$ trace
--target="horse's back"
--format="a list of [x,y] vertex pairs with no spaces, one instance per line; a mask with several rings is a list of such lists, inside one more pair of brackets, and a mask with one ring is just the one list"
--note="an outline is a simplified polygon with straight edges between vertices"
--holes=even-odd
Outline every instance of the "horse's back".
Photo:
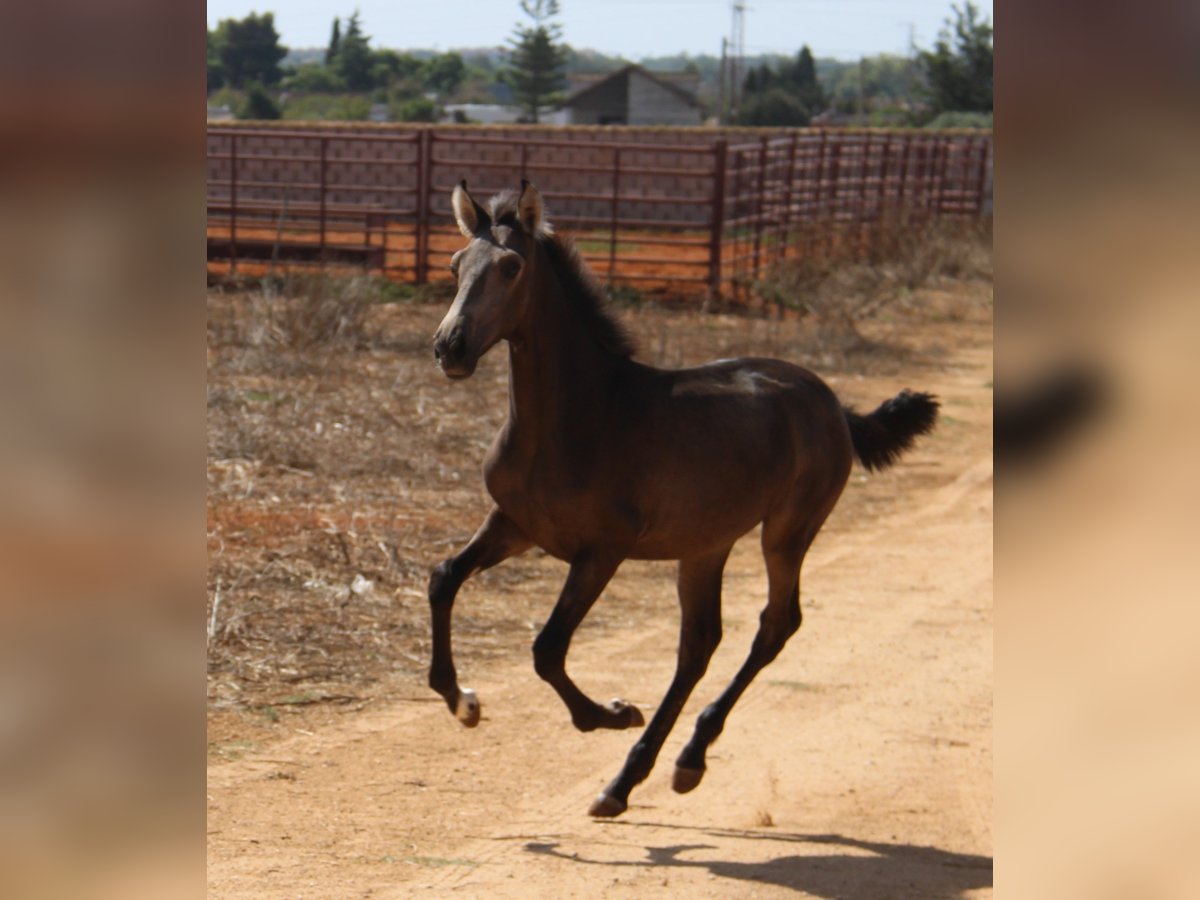
[[846,422],[835,394],[816,374],[781,360],[748,358],[725,360],[683,370],[653,370],[650,398],[634,402],[642,420],[636,434],[627,435],[614,463],[625,470],[649,525],[644,545],[648,555],[673,555],[676,535],[704,536],[702,543],[720,544],[747,532],[790,496],[829,490],[839,493],[849,471],[851,451]]

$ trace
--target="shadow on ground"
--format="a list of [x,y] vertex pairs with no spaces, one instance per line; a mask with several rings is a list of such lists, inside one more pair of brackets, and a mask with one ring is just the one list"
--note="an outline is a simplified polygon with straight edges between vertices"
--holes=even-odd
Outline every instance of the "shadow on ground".
[[[645,847],[646,859],[633,861],[594,860],[561,851],[555,842],[529,842],[524,850],[584,865],[611,867],[703,869],[718,877],[759,884],[772,884],[832,900],[891,900],[908,897],[930,900],[956,900],[970,890],[992,887],[992,857],[955,853],[932,847],[858,840],[834,834],[817,835],[661,826],[644,823],[613,823],[607,827],[632,829],[646,827],[688,830],[722,840],[763,841],[806,846],[803,853],[789,853],[758,862],[736,862],[717,859],[687,859],[681,857],[694,851],[718,850],[713,844],[697,843]],[[830,848],[828,852],[819,852],[813,845]]]

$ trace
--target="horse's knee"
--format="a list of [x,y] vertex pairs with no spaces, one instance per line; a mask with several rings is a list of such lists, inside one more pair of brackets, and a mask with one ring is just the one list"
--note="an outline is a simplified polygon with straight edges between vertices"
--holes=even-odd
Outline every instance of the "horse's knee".
[[453,574],[452,558],[444,561],[432,570],[429,580],[428,591],[428,598],[431,606],[443,606],[452,602],[459,586]]
[[555,676],[563,671],[565,662],[565,649],[562,644],[543,632],[535,641],[532,649],[534,669],[537,675],[544,680],[551,681]]

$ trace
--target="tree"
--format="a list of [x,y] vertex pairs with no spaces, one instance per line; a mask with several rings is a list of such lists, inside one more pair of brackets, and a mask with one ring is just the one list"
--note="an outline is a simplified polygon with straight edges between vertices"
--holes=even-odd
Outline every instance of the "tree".
[[562,27],[549,21],[560,12],[557,0],[520,0],[521,10],[534,21],[532,26],[516,25],[510,43],[513,47],[505,77],[528,120],[534,123],[539,122],[539,109],[559,100],[565,84],[564,70],[567,56],[566,48],[558,42],[561,37]]
[[743,99],[738,115],[739,124],[761,126],[803,126],[809,124],[812,114],[825,108],[826,100],[823,89],[817,79],[815,61],[809,48],[805,44],[794,61],[782,60],[777,70],[764,62],[749,70],[743,83]]
[[406,101],[399,105],[396,111],[396,118],[401,121],[412,122],[432,122],[436,120],[436,110],[433,102],[424,97],[418,97]]
[[460,54],[453,52],[449,52],[431,58],[423,68],[423,79],[429,87],[441,94],[449,94],[454,92],[462,81],[465,74],[465,64]]
[[324,59],[325,66],[333,66],[340,50],[340,19],[335,17],[333,21],[331,36]]
[[221,62],[213,31],[207,31],[207,93],[211,93],[220,88],[226,83],[225,73]]
[[337,93],[345,91],[346,86],[343,80],[334,69],[313,63],[309,63],[295,68],[284,80],[283,85],[286,90],[309,93]]
[[783,79],[792,85],[797,98],[810,114],[823,110],[828,105],[825,93],[817,78],[815,60],[808,45],[804,45],[799,52],[794,63],[783,67]]
[[953,21],[948,18],[934,50],[920,52],[920,63],[927,81],[926,91],[932,116],[944,112],[970,112],[991,113],[993,106],[993,29],[991,23],[980,16],[978,8],[968,0],[962,7],[952,6]]
[[272,13],[251,14],[241,20],[227,19],[219,23],[213,41],[227,84],[235,88],[242,88],[253,82],[269,85],[278,84],[282,76],[279,63],[287,55],[287,49],[279,44],[279,36],[275,29]]
[[372,77],[372,70],[374,63],[369,45],[369,38],[363,34],[357,9],[348,21],[346,31],[340,38],[335,67],[350,91],[361,91],[368,90],[373,86]]
[[739,124],[754,126],[804,127],[810,123],[810,114],[795,93],[781,86],[776,86],[746,98],[739,112],[738,119]]
[[279,119],[281,115],[280,108],[261,83],[253,81],[247,84],[245,98],[237,113],[238,118],[260,120]]

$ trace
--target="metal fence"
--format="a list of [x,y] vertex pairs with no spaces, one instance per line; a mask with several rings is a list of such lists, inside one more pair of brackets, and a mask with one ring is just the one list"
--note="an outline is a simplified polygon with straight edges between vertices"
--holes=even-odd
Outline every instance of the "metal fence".
[[453,185],[466,177],[478,198],[529,179],[539,186],[556,227],[573,235],[584,260],[607,282],[675,292],[698,291],[737,297],[779,260],[796,256],[863,253],[881,223],[950,216],[974,219],[988,211],[991,181],[991,133],[791,130],[748,137],[744,131],[600,129],[512,130],[492,128],[260,128],[208,127],[208,260],[216,268],[261,270],[299,266],[364,267],[417,285],[445,277],[449,255],[461,245],[448,202]]

